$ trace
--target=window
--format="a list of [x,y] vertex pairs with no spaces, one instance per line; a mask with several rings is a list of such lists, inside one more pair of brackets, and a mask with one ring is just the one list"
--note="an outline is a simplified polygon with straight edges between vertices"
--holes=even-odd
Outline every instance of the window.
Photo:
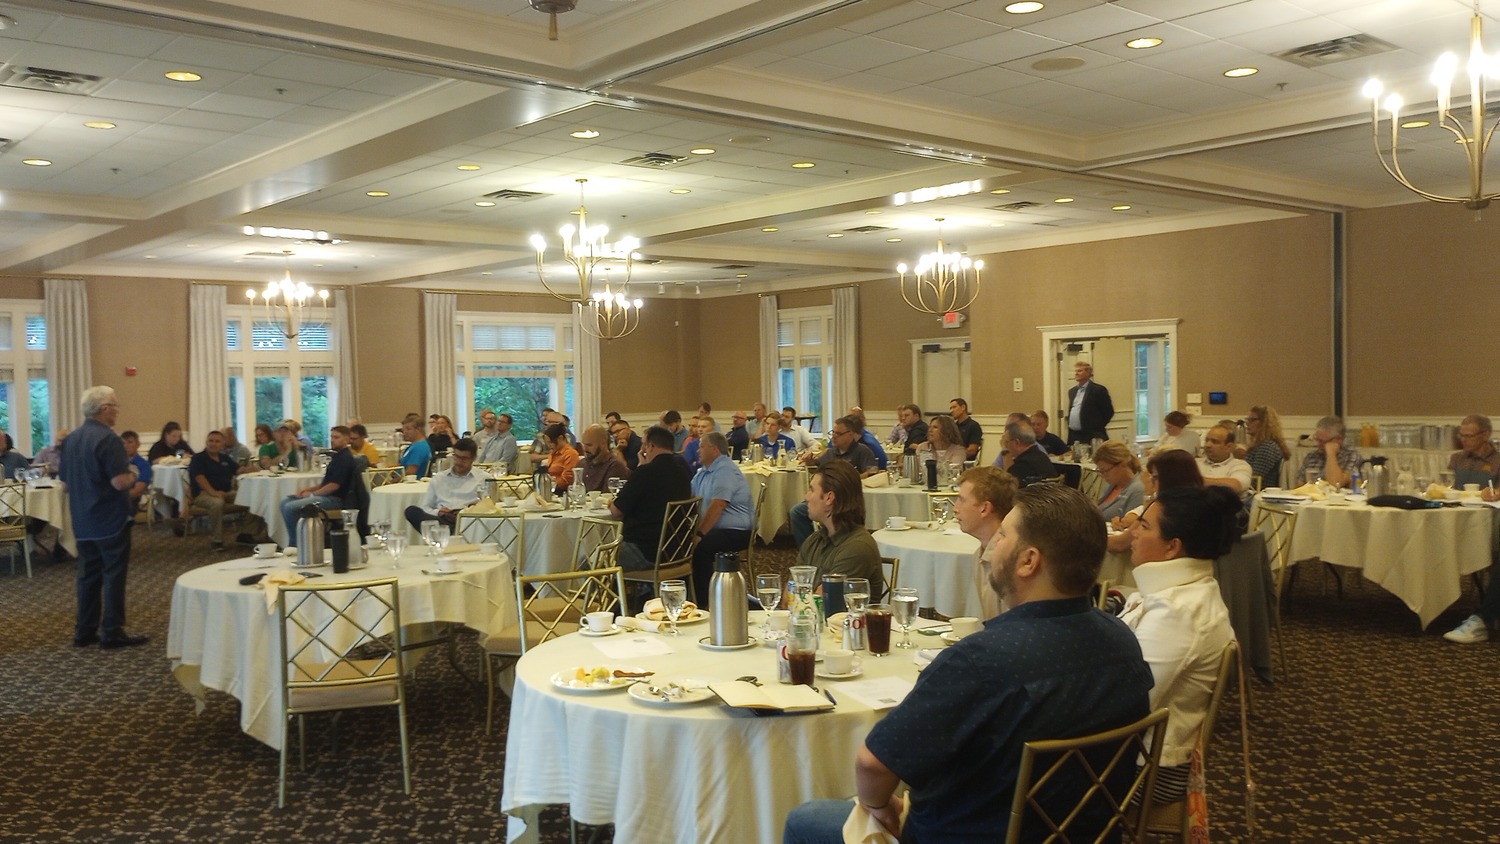
[[226,345],[229,374],[230,417],[244,443],[254,443],[253,429],[258,423],[275,427],[282,419],[293,418],[302,422],[303,431],[316,445],[327,446],[330,427],[339,423],[337,409],[338,390],[334,374],[337,341],[331,319],[304,324],[294,342],[286,337],[278,325],[265,319],[264,309],[232,305],[226,308]]
[[480,412],[486,408],[512,415],[513,433],[521,443],[536,436],[542,409],[550,406],[571,417],[575,415],[575,388],[572,317],[565,315],[535,314],[459,313],[455,337],[458,418],[453,421],[460,431],[476,429]]
[[46,376],[44,355],[47,335],[41,300],[0,300],[0,426],[11,436],[15,450],[29,457],[51,442],[53,432],[50,420],[49,385]]
[[1169,342],[1166,338],[1134,340],[1133,358],[1135,423],[1136,440],[1153,440],[1159,438],[1163,431],[1163,418],[1171,409],[1167,404],[1167,399],[1171,394],[1171,380]]
[[832,398],[833,354],[832,336],[833,311],[830,305],[810,308],[783,309],[778,312],[777,340],[779,357],[777,405],[782,406],[795,406],[802,415],[815,414],[823,421],[822,429],[826,430],[837,415],[831,406]]

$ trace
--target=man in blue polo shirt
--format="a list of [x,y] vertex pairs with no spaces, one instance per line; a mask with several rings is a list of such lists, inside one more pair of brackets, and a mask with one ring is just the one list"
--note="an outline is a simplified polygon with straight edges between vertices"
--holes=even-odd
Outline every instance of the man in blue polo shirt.
[[[1005,839],[1023,744],[1028,741],[1083,736],[1127,725],[1147,715],[1153,680],[1134,635],[1116,618],[1092,607],[1088,597],[1104,555],[1106,530],[1096,507],[1077,491],[1059,484],[1039,484],[1016,492],[1015,505],[1002,522],[989,573],[990,585],[1009,610],[986,621],[983,629],[938,654],[903,701],[872,728],[856,760],[857,800],[874,819],[906,844],[993,842]],[[786,824],[784,843],[842,842],[841,828],[852,807],[848,801],[816,801],[792,810]],[[1042,803],[1052,818],[1063,817],[1092,785],[1076,767],[1053,779]],[[1102,798],[1095,798],[1070,832],[1076,840],[1094,840],[1112,815]],[[1022,841],[1043,841],[1048,831],[1032,817],[1022,826]],[[1118,798],[1129,784],[1131,766],[1122,766],[1107,783]],[[894,795],[902,780],[910,786],[911,811],[902,824],[903,799]],[[1097,771],[1113,748],[1104,747],[1105,759],[1089,756]]]
[[403,421],[402,432],[404,440],[408,443],[408,447],[400,456],[399,463],[404,469],[406,475],[413,475],[419,478],[427,475],[432,455],[431,448],[425,437],[425,423],[418,414],[408,414]]
[[220,431],[211,431],[207,436],[204,450],[194,455],[189,464],[188,473],[193,488],[193,508],[206,510],[212,530],[211,548],[215,551],[224,551],[223,532],[224,513],[242,513],[242,531],[237,538],[240,543],[253,546],[266,536],[265,524],[261,518],[249,512],[247,507],[235,503],[235,476],[242,470],[237,460],[224,450],[225,438]]
[[748,483],[737,464],[728,456],[729,450],[726,436],[718,431],[705,433],[699,440],[699,456],[703,467],[691,480],[692,495],[702,499],[693,558],[694,595],[700,605],[707,607],[715,554],[741,551],[749,546],[753,524],[753,501]]

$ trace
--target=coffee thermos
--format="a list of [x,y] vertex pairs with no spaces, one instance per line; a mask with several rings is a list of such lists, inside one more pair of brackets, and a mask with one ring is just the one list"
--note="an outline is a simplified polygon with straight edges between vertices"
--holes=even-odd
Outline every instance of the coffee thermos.
[[709,643],[719,646],[745,645],[749,642],[748,601],[746,585],[740,570],[739,555],[733,552],[717,553],[714,560],[714,573],[709,584],[709,601],[711,609]]

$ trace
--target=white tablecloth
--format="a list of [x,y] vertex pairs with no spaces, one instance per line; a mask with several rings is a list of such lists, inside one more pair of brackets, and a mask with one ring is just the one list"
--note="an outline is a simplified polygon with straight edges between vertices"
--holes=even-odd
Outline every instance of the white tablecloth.
[[1300,506],[1291,551],[1293,561],[1315,557],[1327,562],[1362,570],[1362,575],[1403,600],[1418,617],[1423,628],[1460,597],[1462,577],[1490,566],[1496,513],[1492,507],[1452,508],[1410,511],[1386,507],[1369,507],[1361,502],[1337,507],[1319,502]]
[[[825,713],[759,718],[712,701],[668,708],[638,703],[625,692],[571,693],[556,690],[548,680],[555,672],[578,665],[633,664],[657,672],[662,679],[688,677],[713,681],[751,675],[775,683],[775,651],[762,647],[730,652],[709,652],[696,644],[708,630],[703,624],[684,627],[681,638],[643,634],[672,645],[674,654],[612,661],[594,646],[606,640],[567,635],[530,650],[519,662],[511,705],[501,809],[510,815],[507,840],[536,840],[521,816],[533,817],[539,804],[569,804],[572,817],[587,824],[615,824],[615,840],[637,842],[780,842],[786,814],[801,803],[814,798],[846,798],[855,794],[854,759],[866,735],[882,715],[839,693],[839,681],[818,680],[838,701],[837,709]],[[910,653],[893,649],[892,656],[879,659],[863,655],[863,677],[916,676]],[[750,624],[759,626],[759,613],[753,613]]]
[[289,536],[281,515],[280,506],[283,499],[301,489],[317,485],[321,481],[322,473],[295,473],[289,472],[281,475],[263,474],[257,473],[240,476],[236,502],[246,507],[265,521],[270,536],[279,545],[286,546]]
[[974,557],[979,548],[979,540],[965,534],[914,528],[903,531],[879,530],[873,534],[882,555],[900,558],[898,586],[918,588],[921,606],[931,606],[940,614],[951,617],[962,616],[986,617],[977,590]]
[[[220,690],[240,700],[242,731],[279,750],[284,727],[277,669],[277,637],[274,612],[268,613],[263,590],[257,586],[240,586],[239,579],[254,572],[242,569],[224,570],[226,563],[216,563],[181,574],[174,586],[166,651],[175,677],[202,705],[206,689]],[[513,621],[515,610],[507,558],[461,562],[459,575],[429,576],[420,572],[427,560],[408,554],[403,558],[403,568],[393,573],[386,555],[376,554],[367,569],[334,575],[330,567],[316,569],[323,575],[319,583],[373,579],[397,574],[403,625],[452,621],[490,635]]]
[[370,512],[367,516],[368,522],[372,524],[379,520],[390,520],[393,529],[403,529],[410,543],[419,543],[421,539],[405,520],[404,513],[408,506],[421,504],[426,494],[428,482],[423,480],[411,483],[386,484],[376,488],[370,492]]
[[[585,516],[596,518],[610,518],[609,510],[592,511],[575,510],[525,514],[525,559],[522,565],[522,574],[529,576],[569,571],[575,569],[573,555],[579,528],[579,520]],[[484,518],[461,518],[461,531],[464,538],[471,542],[490,541]]]
[[874,489],[865,488],[864,495],[866,516],[864,525],[871,530],[877,530],[884,527],[890,516],[904,516],[911,520],[927,520],[931,518],[929,498],[925,489],[914,487],[885,487]]
[[181,512],[185,512],[188,506],[190,489],[187,466],[161,465],[152,466],[152,487],[160,492],[165,497],[177,501]]
[[72,525],[70,506],[67,494],[61,481],[42,481],[46,486],[37,486],[36,482],[27,482],[25,494],[26,513],[28,517],[45,522],[58,530],[58,541],[67,552],[76,557],[77,553],[76,541]]
[[773,541],[778,531],[788,523],[788,511],[796,504],[803,500],[809,483],[809,474],[804,468],[781,470],[772,469],[767,475],[756,471],[745,471],[745,476],[750,486],[752,502],[756,499],[762,486],[767,487],[766,497],[757,516],[756,532],[765,543]]

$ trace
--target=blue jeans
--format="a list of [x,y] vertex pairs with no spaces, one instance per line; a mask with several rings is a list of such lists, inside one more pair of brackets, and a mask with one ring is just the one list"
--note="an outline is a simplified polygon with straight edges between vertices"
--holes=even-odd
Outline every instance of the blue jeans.
[[78,555],[76,577],[77,615],[75,629],[75,639],[101,632],[107,638],[122,634],[125,621],[126,578],[132,539],[130,526],[126,524],[116,536],[92,540],[78,540]]
[[340,509],[343,505],[341,499],[324,495],[311,495],[300,498],[293,496],[286,497],[281,504],[281,512],[288,535],[287,548],[294,548],[297,544],[297,528],[303,508],[310,503],[315,504],[325,510]]
[[814,529],[806,501],[801,501],[789,509],[789,521],[795,545],[799,549],[812,534]]
[[784,827],[783,844],[843,844],[842,828],[853,808],[853,802],[848,800],[814,800],[797,807],[789,813]]

